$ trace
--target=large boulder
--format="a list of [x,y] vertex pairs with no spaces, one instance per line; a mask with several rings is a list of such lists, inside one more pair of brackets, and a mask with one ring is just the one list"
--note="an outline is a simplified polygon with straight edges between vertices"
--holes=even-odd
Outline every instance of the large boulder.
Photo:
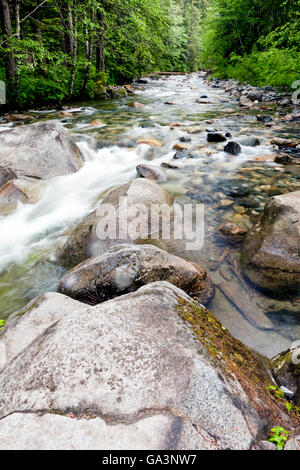
[[252,230],[248,233],[244,242],[242,256],[241,260],[244,272],[249,279],[257,286],[276,295],[285,295],[288,293],[294,293],[299,294],[300,288],[300,191],[299,191],[278,196],[272,197],[265,207],[264,213],[259,223],[254,226]]
[[0,332],[0,370],[15,357],[51,325],[70,313],[76,309],[85,308],[86,306],[75,301],[68,297],[54,293],[47,293],[33,300],[21,310],[16,312],[10,316],[3,327]]
[[20,178],[39,180],[64,175],[75,172],[83,165],[83,159],[80,151],[70,136],[61,124],[56,121],[47,121],[35,124],[17,127],[11,130],[0,133],[0,183],[3,184],[9,179]]
[[205,305],[211,300],[214,290],[211,282],[207,277],[207,272],[196,265],[170,254],[154,246],[148,245],[133,246],[129,245],[119,245],[109,249],[105,254],[89,259],[73,269],[62,278],[58,286],[58,292],[69,296],[74,299],[93,305],[127,293],[135,291],[143,285],[158,281],[167,281],[175,285]]
[[[251,449],[255,442],[267,437],[269,429],[279,423],[289,429],[296,425],[296,417],[286,415],[284,406],[267,389],[272,380],[269,360],[254,353],[230,335],[210,312],[189,297],[182,291],[165,281],[145,286],[135,292],[93,307],[82,308],[83,304],[74,301],[74,308],[59,320],[53,318],[53,323],[12,358],[0,372],[0,449],[128,449]],[[57,309],[63,298],[57,294]],[[43,304],[35,309],[36,316]],[[8,334],[8,327],[1,338]]]
[[[168,193],[163,190],[160,186],[151,180],[143,179],[136,179],[129,183],[116,188],[110,191],[104,198],[102,202],[96,210],[82,221],[71,234],[58,257],[58,262],[63,266],[70,269],[91,257],[100,255],[106,252],[111,246],[123,243],[137,243],[152,237],[151,235],[157,236],[157,232],[152,234],[149,222],[149,217],[153,207],[162,205],[171,208],[171,199]],[[134,232],[129,230],[131,223],[135,223],[138,214],[143,221],[144,231],[142,237]],[[117,229],[113,232],[107,232],[107,239],[103,233],[99,234],[106,227],[111,227]],[[104,210],[108,207],[112,209],[109,214]]]

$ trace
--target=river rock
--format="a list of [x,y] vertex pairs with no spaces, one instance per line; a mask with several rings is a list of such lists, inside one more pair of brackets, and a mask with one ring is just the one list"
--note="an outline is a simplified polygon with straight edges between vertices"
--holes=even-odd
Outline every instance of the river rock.
[[9,123],[12,122],[24,121],[26,122],[30,121],[34,119],[33,116],[30,115],[13,113],[14,114],[6,114],[4,117],[5,121]]
[[247,236],[243,246],[242,261],[244,272],[249,279],[257,286],[270,292],[276,295],[287,295],[287,293],[299,293],[300,281],[300,191],[277,196],[271,198],[265,207],[263,215],[259,223],[254,226]]
[[184,143],[177,143],[173,146],[173,150],[180,151],[185,151],[189,150],[189,145]]
[[284,448],[285,451],[300,451],[300,434],[288,440]]
[[236,243],[240,243],[244,238],[247,232],[248,231],[244,228],[239,226],[233,223],[227,222],[228,223],[221,224],[217,229],[216,235],[224,240],[228,241],[227,242],[235,244]]
[[155,181],[159,182],[163,182],[167,181],[167,176],[166,172],[162,168],[151,165],[145,164],[141,164],[137,166],[137,172],[140,177],[146,178]]
[[257,88],[252,88],[248,93],[247,95],[248,99],[249,99],[254,102],[257,101],[261,102],[263,97],[261,89]]
[[162,142],[158,140],[154,139],[140,139],[136,141],[137,145],[144,144],[154,147],[160,147],[162,146]]
[[254,102],[246,96],[244,96],[244,95],[240,97],[239,104],[240,107],[251,108],[254,106]]
[[104,127],[105,125],[105,124],[102,120],[98,119],[96,119],[92,121],[88,124],[91,126],[96,127]]
[[[145,286],[135,292],[93,307],[74,302],[72,310],[46,328],[2,369],[0,375],[0,449],[129,449],[189,450],[202,449],[251,449],[279,419],[282,426],[294,426],[294,421],[268,391],[271,375],[270,363],[267,359],[254,353],[230,335],[210,312],[189,297],[181,290],[164,281]],[[55,309],[59,307],[62,297],[53,293],[58,298]]]
[[20,180],[16,179],[17,180],[11,180],[4,184],[0,189],[0,210],[6,210],[10,211],[16,208],[18,204],[18,202],[22,202],[24,204],[31,202],[30,189],[30,184],[28,183],[26,184]]
[[286,147],[295,147],[299,144],[298,143],[289,139],[281,138],[274,138],[271,140],[271,144],[278,146],[279,148]]
[[[171,197],[159,185],[152,181],[144,178],[138,178],[129,183],[111,190],[104,198],[102,202],[97,209],[82,221],[71,234],[58,257],[58,262],[67,268],[72,268],[91,257],[100,255],[104,253],[112,246],[122,243],[137,243],[142,241],[138,235],[132,234],[128,236],[127,231],[129,224],[134,223],[137,217],[137,213],[141,204],[148,213],[141,217],[146,222],[143,225],[145,231],[144,238],[146,240],[152,236],[148,222],[148,218],[151,211],[151,207],[164,205],[172,211],[171,204]],[[98,227],[104,228],[106,224],[117,229],[115,233],[105,239],[99,237]],[[102,212],[107,204],[116,211],[108,215]],[[125,233],[126,237],[118,238],[120,225]],[[120,218],[127,214],[128,220],[121,225]],[[158,239],[155,243],[159,243]]]
[[221,142],[223,142],[227,140],[225,136],[220,133],[214,132],[209,132],[207,135],[207,141],[210,142],[216,143]]
[[258,115],[256,116],[258,121],[261,122],[266,123],[270,123],[274,120],[270,117],[272,116],[266,115]]
[[259,441],[257,445],[257,450],[266,451],[276,451],[277,449],[276,445],[273,443],[265,440],[263,441]]
[[68,297],[55,293],[47,293],[34,299],[22,309],[10,315],[0,333],[0,370],[13,359],[22,351],[34,340],[50,326],[67,315],[75,310],[87,307],[83,304],[81,304]]
[[241,151],[241,147],[237,142],[229,141],[225,147],[224,146],[224,151],[233,155],[236,155],[240,153]]
[[283,165],[296,164],[296,165],[300,164],[300,160],[298,157],[294,157],[291,155],[287,153],[281,153],[277,155],[276,154],[274,161],[276,163],[282,164]]
[[167,281],[175,285],[183,290],[203,304],[207,304],[213,296],[213,289],[211,281],[207,277],[207,272],[198,266],[150,245],[133,246],[129,245],[120,245],[111,248],[104,254],[98,257],[91,258],[78,266],[64,276],[58,285],[58,292],[80,301],[93,305],[136,290],[146,284],[158,281]]
[[18,127],[8,131],[4,131],[0,133],[0,175],[4,172],[10,172],[20,179],[47,179],[76,172],[83,165],[83,159],[80,151],[73,140],[68,133],[60,123],[55,121],[48,121],[40,123]]
[[251,146],[249,147],[259,146],[260,144],[260,140],[258,138],[254,137],[247,137],[240,140],[240,143],[245,146]]
[[145,106],[141,103],[137,102],[133,102],[131,103],[127,106],[134,108],[142,108]]
[[107,86],[106,89],[106,93],[113,99],[118,99],[123,98],[127,96],[127,92],[124,87],[118,86]]
[[72,113],[71,113],[67,111],[62,111],[59,113],[59,117],[73,117]]
[[300,406],[300,343],[299,340],[295,346],[288,350],[283,352],[272,359],[272,364],[274,375],[278,384],[284,389],[286,388],[292,392],[294,396],[293,398],[296,404],[296,405]]

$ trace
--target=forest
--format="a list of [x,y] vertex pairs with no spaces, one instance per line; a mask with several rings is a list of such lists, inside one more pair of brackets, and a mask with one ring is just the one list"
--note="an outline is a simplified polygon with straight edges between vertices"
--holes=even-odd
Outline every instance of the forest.
[[233,78],[256,85],[271,85],[288,88],[300,75],[300,56],[299,52],[300,36],[300,0],[59,0],[1,0],[0,47],[0,80],[6,81],[9,106],[21,108],[84,98],[97,98],[106,84],[123,84],[147,73],[158,71],[178,71],[189,72],[201,69],[211,70],[214,76],[222,78]]

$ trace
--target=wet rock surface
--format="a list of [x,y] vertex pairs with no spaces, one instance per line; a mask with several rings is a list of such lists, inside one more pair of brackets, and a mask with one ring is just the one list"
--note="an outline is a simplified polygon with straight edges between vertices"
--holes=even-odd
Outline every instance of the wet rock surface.
[[163,182],[167,181],[167,172],[162,169],[158,167],[151,165],[143,164],[141,164],[137,166],[137,172],[139,176],[148,179],[158,182]]
[[108,250],[104,255],[90,259],[75,268],[64,276],[58,286],[58,292],[91,305],[95,305],[99,303],[136,290],[146,284],[158,281],[167,281],[181,289],[204,305],[208,304],[214,293],[214,288],[205,271],[195,264],[186,261],[150,245],[135,246],[119,245]]
[[60,123],[48,121],[25,126],[17,127],[11,130],[0,133],[0,173],[7,172],[11,172],[21,179],[26,178],[38,180],[43,179],[47,179],[76,172],[83,165],[83,158],[81,153],[72,139]]
[[300,286],[300,231],[300,191],[271,198],[265,208],[261,221],[250,231],[245,240],[242,255],[242,261],[245,274],[254,284],[261,288],[271,292],[276,295],[284,296],[290,293],[298,294]]
[[[167,208],[171,206],[171,199],[170,195],[154,182],[143,178],[139,178],[123,186],[114,189],[109,192],[96,210],[81,222],[70,236],[59,255],[58,262],[65,267],[72,268],[91,257],[103,254],[111,246],[126,242],[133,243],[141,242],[143,240],[151,239],[151,229],[148,224],[148,215],[151,209],[151,205],[158,205],[165,204]],[[144,234],[142,240],[139,234],[129,233],[128,229],[130,222],[135,220],[137,215],[136,210],[138,211],[141,203],[147,212],[141,215],[143,219]],[[117,227],[116,234],[112,233],[110,237],[106,233],[106,238],[100,236],[98,230],[102,233],[107,225],[111,227],[116,227],[116,216],[117,218]],[[109,215],[104,211],[107,205],[112,209]],[[127,213],[127,220],[124,222],[124,217]],[[124,233],[124,237],[120,237],[120,233]]]

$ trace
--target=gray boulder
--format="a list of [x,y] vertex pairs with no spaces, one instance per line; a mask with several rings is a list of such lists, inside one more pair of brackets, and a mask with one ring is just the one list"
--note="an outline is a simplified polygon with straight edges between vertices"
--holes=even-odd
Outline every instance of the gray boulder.
[[136,169],[139,176],[145,178],[155,181],[159,182],[163,182],[167,181],[167,175],[165,170],[161,168],[157,167],[153,165],[143,164],[139,164]]
[[243,246],[242,258],[241,259],[245,275],[257,286],[276,295],[287,295],[287,293],[293,293],[298,294],[300,287],[300,191],[298,191],[278,196],[272,197],[265,207],[264,213],[261,219],[246,236]]
[[[146,285],[136,292],[93,307],[88,307],[74,301],[74,308],[46,329],[12,359],[0,372],[0,449],[78,449],[82,448],[107,449],[138,449],[251,449],[256,440],[260,440],[280,416],[281,425],[294,425],[294,419],[285,413],[283,405],[275,401],[268,389],[271,378],[268,360],[254,353],[230,335],[210,312],[187,296],[183,291],[165,282]],[[58,309],[62,297],[57,294]],[[8,334],[8,327],[2,336]]]
[[[122,243],[139,243],[150,238],[153,234],[157,239],[157,232],[151,234],[151,228],[149,224],[149,217],[152,207],[163,205],[171,208],[171,198],[159,185],[150,180],[140,178],[129,183],[111,190],[104,198],[102,202],[96,210],[82,221],[73,232],[68,239],[58,257],[58,262],[63,266],[70,269],[91,257],[100,255],[104,253],[112,246]],[[142,219],[144,229],[143,236],[133,233],[134,231],[130,231],[130,224],[136,222],[137,216]],[[114,233],[107,234],[107,238],[98,232],[106,227],[115,227]],[[116,211],[108,214],[103,212],[108,205]]]
[[0,333],[0,370],[24,349],[51,325],[70,313],[76,309],[85,308],[86,306],[60,294],[52,293],[47,293],[33,300],[25,307],[21,310],[10,315]]
[[58,285],[58,292],[80,301],[93,305],[127,293],[135,291],[143,285],[158,281],[167,281],[177,286],[203,304],[208,304],[215,293],[211,282],[207,277],[207,272],[198,266],[151,245],[134,246],[130,245],[119,245],[109,249],[105,254],[88,260],[76,267],[62,278]]
[[0,133],[0,183],[4,184],[7,181],[16,177],[22,179],[35,179],[33,180],[47,179],[76,172],[82,166],[83,162],[82,156],[80,151],[73,140],[61,124],[55,121],[48,121],[35,124],[17,127],[11,130]]
[[254,102],[254,101],[258,101],[261,102],[263,97],[262,92],[262,90],[258,88],[251,88],[247,95],[248,99],[249,99]]

